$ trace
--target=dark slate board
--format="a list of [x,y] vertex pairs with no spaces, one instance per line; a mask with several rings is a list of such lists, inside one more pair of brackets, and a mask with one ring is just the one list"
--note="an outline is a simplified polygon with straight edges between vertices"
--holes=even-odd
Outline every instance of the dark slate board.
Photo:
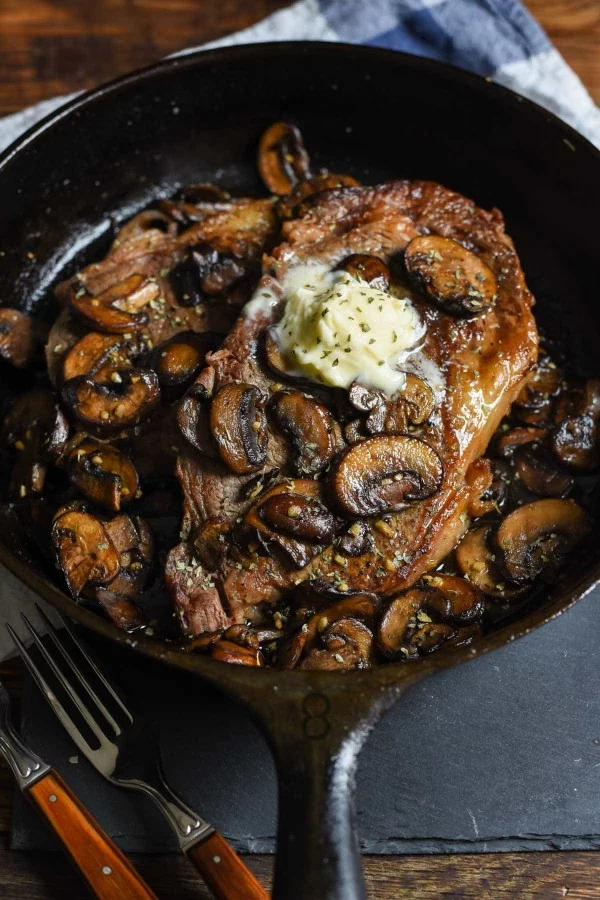
[[[600,848],[600,592],[595,592],[562,617],[510,646],[423,682],[402,699],[376,728],[362,753],[358,776],[357,806],[362,849],[371,853],[395,853]],[[172,786],[227,836],[238,849],[267,853],[275,849],[276,783],[273,764],[265,742],[244,711],[188,675],[130,656],[122,656],[104,644],[95,646],[97,654],[126,688],[130,702],[160,724],[165,769]],[[124,850],[156,852],[175,849],[170,834],[144,799],[104,785],[81,756],[77,765],[67,761],[77,751],[57,726],[34,686],[27,684],[24,700],[23,732],[27,741],[57,768],[88,807]],[[19,799],[13,821],[13,847],[20,849],[48,848],[53,845],[33,812]]]

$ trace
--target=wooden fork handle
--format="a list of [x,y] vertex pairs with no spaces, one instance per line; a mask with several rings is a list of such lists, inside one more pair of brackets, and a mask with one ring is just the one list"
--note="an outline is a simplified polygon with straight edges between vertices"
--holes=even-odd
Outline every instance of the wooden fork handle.
[[96,896],[102,900],[157,900],[156,895],[145,883],[131,864],[80,802],[56,771],[52,771],[33,785],[26,792],[51,826]]
[[208,837],[194,845],[187,851],[187,855],[199,871],[210,890],[218,900],[269,900],[269,895],[259,883],[241,859],[219,832],[215,831]]

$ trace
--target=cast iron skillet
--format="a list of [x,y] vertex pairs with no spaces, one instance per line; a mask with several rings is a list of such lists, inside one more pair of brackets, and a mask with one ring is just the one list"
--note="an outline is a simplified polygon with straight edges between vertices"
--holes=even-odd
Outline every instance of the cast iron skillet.
[[[131,215],[155,197],[170,195],[182,184],[211,180],[237,191],[260,191],[254,164],[257,139],[265,126],[280,118],[298,122],[316,162],[371,183],[394,177],[429,177],[474,198],[481,207],[501,207],[538,301],[538,320],[565,339],[570,362],[583,374],[596,373],[600,312],[597,302],[597,212],[599,208],[600,154],[584,139],[547,112],[504,89],[456,69],[399,53],[339,44],[289,43],[234,47],[174,59],[123,78],[79,98],[29,132],[0,158],[0,294],[2,302],[51,316],[47,290],[55,280],[106,252],[113,223]],[[134,649],[196,673],[247,705],[261,723],[269,739],[279,770],[279,832],[274,894],[280,900],[351,900],[365,896],[351,800],[357,754],[377,717],[413,683],[436,670],[459,663],[520,636],[568,608],[600,581],[600,547],[591,544],[580,563],[573,562],[537,608],[503,625],[470,648],[435,654],[419,662],[346,673],[249,670],[174,651],[159,641],[137,638]],[[98,616],[74,604],[48,572],[4,535],[0,558],[25,584],[81,624],[121,644],[132,640]],[[25,382],[3,372],[4,393],[22,390]]]

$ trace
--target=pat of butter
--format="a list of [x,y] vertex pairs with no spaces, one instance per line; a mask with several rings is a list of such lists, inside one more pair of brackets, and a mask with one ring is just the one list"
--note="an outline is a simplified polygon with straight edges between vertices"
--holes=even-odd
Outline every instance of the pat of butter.
[[372,287],[367,283],[345,272],[332,272],[323,265],[300,265],[289,270],[283,284],[285,305],[283,315],[275,330],[281,350],[289,368],[327,386],[347,388],[356,380],[367,386],[379,389],[390,395],[405,386],[405,376],[398,366],[423,335],[425,328],[409,298],[400,298]]

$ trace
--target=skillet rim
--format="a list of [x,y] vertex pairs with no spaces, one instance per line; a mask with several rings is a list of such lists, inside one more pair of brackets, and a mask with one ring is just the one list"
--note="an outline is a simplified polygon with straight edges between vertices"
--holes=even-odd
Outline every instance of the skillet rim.
[[[566,587],[564,596],[558,596],[519,619],[492,632],[464,648],[438,652],[415,663],[383,663],[371,669],[345,672],[282,670],[273,668],[253,669],[251,673],[204,656],[174,649],[167,642],[122,631],[95,612],[78,605],[64,592],[29,568],[7,547],[0,534],[0,562],[19,580],[61,612],[101,636],[151,657],[199,674],[214,683],[245,681],[259,688],[273,683],[296,690],[303,685],[323,687],[378,688],[411,682],[430,673],[472,659],[526,635],[557,617],[583,598],[600,583],[600,560]],[[556,127],[563,141],[568,140],[600,162],[600,149],[551,111],[503,86],[485,78],[443,62],[388,49],[337,42],[311,41],[286,41],[236,45],[192,52],[168,58],[125,74],[79,94],[40,120],[0,153],[0,174],[20,154],[48,131],[60,127],[63,121],[105,97],[134,85],[144,85],[175,69],[211,66],[261,55],[271,58],[283,55],[289,63],[289,52],[304,54],[319,52],[346,57],[351,56],[354,65],[365,65],[373,58],[417,73],[424,70],[464,85],[476,93],[498,96],[502,102],[514,107],[525,107],[528,115]]]

